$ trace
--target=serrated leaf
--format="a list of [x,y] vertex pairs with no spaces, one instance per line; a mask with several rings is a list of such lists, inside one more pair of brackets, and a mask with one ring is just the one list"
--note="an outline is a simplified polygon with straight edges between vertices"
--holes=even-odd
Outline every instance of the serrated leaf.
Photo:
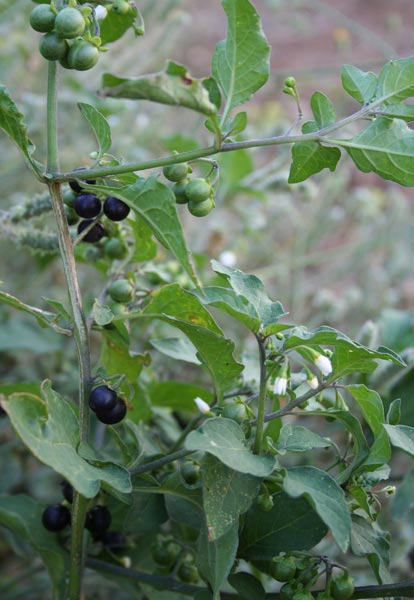
[[333,445],[330,440],[321,436],[302,426],[296,426],[292,424],[286,424],[280,431],[277,447],[279,452],[304,452],[316,448],[326,448]]
[[190,276],[196,286],[200,286],[191,261],[189,252],[186,246],[180,221],[176,211],[175,197],[169,187],[157,181],[154,176],[147,179],[140,179],[131,185],[118,188],[95,185],[90,187],[96,192],[101,192],[107,195],[112,195],[126,203],[146,223],[160,243],[170,251]]
[[55,591],[62,599],[66,594],[66,584],[69,565],[69,555],[55,537],[42,526],[42,514],[45,506],[29,496],[22,494],[18,494],[7,497],[0,497],[0,523],[30,543],[40,556],[47,569]]
[[138,35],[142,35],[143,32],[136,31],[135,24],[138,16],[140,25],[143,28],[143,22],[142,17],[135,4],[130,5],[130,10],[125,14],[120,14],[112,10],[108,11],[106,17],[99,21],[100,35],[103,46],[119,39],[125,34],[128,29],[133,29]]
[[207,580],[211,587],[213,592],[213,600],[220,600],[219,590],[225,581],[233,565],[236,556],[238,544],[238,523],[234,523],[225,535],[213,541],[209,541],[205,527],[202,528],[200,534],[198,542],[196,564],[203,578]]
[[394,181],[404,186],[414,186],[414,133],[403,120],[378,117],[363,130],[350,140],[334,140],[338,145],[344,147],[351,157],[358,169],[365,173],[374,172],[384,179]]
[[16,105],[11,98],[6,87],[0,84],[0,127],[15,143],[27,160],[32,169],[38,174],[44,171],[44,166],[33,159],[32,155],[35,149],[34,145],[27,136],[27,125],[23,122],[24,116],[18,109]]
[[352,551],[356,556],[367,557],[369,562],[378,582],[384,584],[392,582],[388,567],[389,567],[389,551],[390,547],[389,534],[380,530],[369,523],[359,515],[352,515],[351,547]]
[[98,143],[99,150],[96,160],[97,164],[105,153],[106,154],[110,148],[112,143],[110,126],[104,116],[93,106],[85,103],[80,102],[78,105],[82,115],[89,124],[94,132]]
[[168,61],[163,71],[135,78],[118,78],[108,74],[104,74],[100,93],[101,97],[123,98],[135,100],[147,100],[164,104],[185,107],[209,116],[217,113],[217,107],[210,99],[209,91],[204,86],[203,80],[193,78],[184,66]]
[[365,72],[354,66],[346,64],[342,66],[341,73],[342,84],[344,89],[356,100],[361,104],[368,103],[374,96],[377,86],[377,78],[373,72]]
[[213,541],[226,534],[238,521],[240,515],[246,512],[259,492],[261,479],[248,474],[237,472],[225,465],[212,455],[207,454],[203,460],[202,466],[203,478],[203,502],[205,513],[208,540]]
[[228,115],[232,108],[245,102],[267,81],[269,73],[269,57],[270,49],[262,29],[259,16],[252,4],[247,0],[222,0],[222,4],[227,17],[227,37],[217,44],[212,61],[212,75],[217,82],[226,100],[226,112]]
[[131,492],[131,485],[128,472],[120,466],[108,462],[104,469],[94,466],[80,456],[77,451],[79,443],[79,423],[77,415],[71,404],[54,391],[51,387],[50,382],[46,381],[42,386],[42,398],[35,395],[24,393],[15,393],[2,401],[2,406],[7,413],[15,430],[25,444],[39,460],[49,466],[72,484],[77,491],[87,498],[94,498],[99,491],[101,482],[105,482],[108,487],[123,493]]
[[[296,142],[292,147],[292,160],[288,180],[289,183],[297,183],[302,181],[326,168],[334,172],[341,155],[339,148],[322,146],[321,144],[315,141],[304,141],[302,142]],[[303,133],[313,133],[319,129],[318,125],[315,121],[311,121],[304,124],[302,128]]]
[[282,492],[273,495],[273,508],[267,513],[256,507],[252,507],[248,512],[244,520],[244,525],[241,535],[238,555],[246,560],[269,561],[280,552],[303,551],[311,549],[326,535],[327,527],[305,498],[293,498]]
[[196,430],[190,432],[185,441],[185,447],[189,450],[206,452],[216,457],[221,462],[230,468],[238,472],[245,473],[258,477],[265,477],[271,474],[275,466],[276,461],[274,456],[261,455],[261,456],[253,454],[247,445],[246,439],[242,429],[235,421],[225,418],[213,418],[207,420],[203,425]]
[[310,103],[313,115],[318,128],[323,128],[331,124],[335,123],[336,119],[336,115],[334,107],[330,99],[324,94],[321,92],[317,91],[313,93],[311,98]]
[[375,98],[384,98],[384,103],[390,103],[391,100],[393,103],[400,102],[407,98],[414,96],[414,83],[412,75],[414,70],[414,57],[409,57],[390,61],[382,68],[378,78],[378,83]]
[[351,519],[343,490],[336,482],[334,478],[327,473],[312,466],[304,466],[302,467],[294,467],[286,469],[283,484],[284,491],[291,497],[296,498],[303,496],[308,500],[323,521],[331,531],[334,538],[340,548],[344,553],[347,549],[350,541],[351,525]]

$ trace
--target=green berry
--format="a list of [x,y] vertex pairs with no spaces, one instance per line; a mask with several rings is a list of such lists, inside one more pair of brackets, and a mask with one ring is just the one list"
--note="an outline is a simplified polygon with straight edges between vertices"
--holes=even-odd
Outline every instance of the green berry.
[[131,9],[131,7],[128,1],[126,0],[114,0],[112,7],[114,12],[120,15],[125,15],[129,13]]
[[46,34],[42,37],[40,41],[39,48],[40,53],[45,59],[53,61],[61,59],[66,55],[67,49],[67,44],[64,38],[59,37],[57,33],[52,31]]
[[309,592],[303,591],[299,591],[294,594],[292,600],[313,600],[313,595]]
[[200,466],[191,460],[187,460],[181,465],[180,470],[180,474],[185,483],[189,485],[195,485],[199,481],[200,477]]
[[67,62],[70,68],[80,71],[89,70],[95,66],[99,58],[99,49],[91,43],[81,39],[75,41],[72,45],[68,53]]
[[55,28],[58,35],[63,38],[68,39],[73,39],[83,34],[86,25],[85,20],[80,11],[75,8],[67,7],[61,10],[57,15],[55,21]]
[[185,192],[187,184],[187,180],[185,178],[185,180],[178,182],[173,185],[171,189],[174,194],[175,198],[177,204],[184,204],[188,203],[188,198]]
[[197,567],[194,565],[183,562],[180,566],[178,570],[178,576],[181,581],[188,583],[196,583],[199,578],[199,573]]
[[30,24],[33,29],[38,32],[46,33],[51,31],[54,27],[56,15],[51,8],[49,4],[40,4],[32,9],[30,16]]
[[62,193],[63,201],[68,207],[73,208],[74,208],[75,201],[77,197],[77,195],[72,189],[68,188],[69,189],[64,190],[63,195]]
[[257,505],[259,509],[265,512],[269,512],[273,507],[273,499],[271,495],[267,494],[262,494],[257,497],[256,502]]
[[134,288],[132,284],[126,279],[119,279],[112,283],[108,289],[108,293],[114,302],[127,303],[131,301],[133,297]]
[[202,178],[196,178],[189,181],[186,187],[186,194],[189,200],[193,203],[200,203],[211,197],[212,188],[210,183],[206,180]]
[[353,578],[348,575],[348,573],[344,573],[344,574],[338,577],[333,578],[331,582],[331,586],[330,590],[332,597],[336,600],[347,600],[351,597],[354,592],[354,585]]
[[208,198],[202,202],[195,202],[189,199],[188,206],[189,212],[194,216],[198,217],[202,217],[206,216],[211,212],[214,207],[214,203],[212,198]]
[[183,180],[187,177],[188,173],[188,163],[177,163],[179,164],[168,165],[163,168],[163,173],[165,177],[169,180],[173,182],[179,182]]
[[277,557],[272,560],[271,567],[271,573],[272,577],[278,581],[283,582],[289,581],[295,577],[296,571],[296,562],[292,556],[286,556],[284,557]]
[[289,582],[282,586],[280,590],[280,600],[292,600],[296,592],[296,587],[295,583]]
[[107,257],[113,259],[121,259],[125,257],[128,251],[126,246],[123,241],[118,238],[113,238],[106,241],[104,245],[104,251]]
[[155,562],[163,566],[171,567],[176,561],[180,553],[180,546],[172,541],[166,543],[162,543],[155,545],[152,549],[152,556]]
[[222,412],[222,416],[233,420],[240,424],[248,418],[248,412],[246,407],[243,403],[239,402],[235,402],[231,404],[225,405]]

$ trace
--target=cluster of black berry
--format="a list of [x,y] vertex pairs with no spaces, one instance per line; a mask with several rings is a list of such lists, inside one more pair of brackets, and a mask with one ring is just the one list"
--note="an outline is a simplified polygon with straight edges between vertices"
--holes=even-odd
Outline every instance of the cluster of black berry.
[[89,397],[89,405],[92,411],[94,411],[98,419],[105,424],[115,424],[123,420],[126,414],[127,409],[125,403],[114,390],[105,385],[101,385],[93,389]]

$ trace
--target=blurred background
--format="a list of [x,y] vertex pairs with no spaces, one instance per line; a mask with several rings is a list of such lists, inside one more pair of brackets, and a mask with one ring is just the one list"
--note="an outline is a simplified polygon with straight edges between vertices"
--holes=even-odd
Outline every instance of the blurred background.
[[[351,337],[359,337],[366,321],[372,321],[375,340],[409,356],[414,337],[414,286],[413,249],[414,217],[412,191],[373,175],[360,174],[344,153],[334,175],[325,171],[300,184],[287,184],[291,148],[287,146],[229,153],[217,159],[221,166],[215,209],[206,219],[196,219],[180,206],[185,235],[204,283],[213,277],[208,263],[211,257],[261,277],[273,298],[281,301],[291,321],[312,328],[324,323],[342,330]],[[202,116],[187,110],[141,102],[97,98],[102,73],[131,77],[160,70],[168,58],[184,63],[196,78],[208,76],[214,47],[225,35],[225,20],[219,0],[143,0],[138,3],[146,24],[146,35],[135,40],[132,32],[111,46],[93,70],[82,73],[62,70],[59,127],[62,171],[88,165],[96,144],[77,107],[78,101],[92,103],[105,114],[113,130],[112,154],[128,162],[144,160],[179,150],[212,144]],[[414,3],[409,0],[254,0],[272,49],[270,80],[246,107],[249,125],[240,139],[274,136],[288,131],[298,115],[294,100],[282,92],[285,77],[296,77],[305,122],[312,118],[308,98],[318,89],[332,98],[339,119],[357,110],[358,105],[341,89],[340,65],[348,63],[377,73],[388,60],[413,55]],[[0,132],[0,278],[4,283],[3,289],[34,305],[45,307],[44,297],[66,302],[60,259],[54,253],[34,252],[21,243],[22,236],[2,224],[2,215],[43,191],[11,142]],[[25,116],[30,138],[36,143],[38,159],[45,157],[45,93],[47,64],[36,51],[40,35],[30,29],[27,18],[34,4],[27,0],[0,0],[0,78]],[[16,381],[39,381],[49,376],[65,392],[74,393],[76,384],[74,350],[51,333],[40,329],[22,314],[0,306],[0,392]],[[3,425],[3,431],[9,450],[4,446],[1,462],[16,472],[0,484],[0,493],[20,485],[21,475],[31,473],[30,490],[39,497],[50,497],[52,486],[47,469],[22,465]],[[414,425],[412,398],[414,383],[412,366],[393,379],[379,373],[375,385],[388,399],[402,397],[404,423]],[[94,301],[106,279],[91,263],[81,263],[78,271],[87,305]],[[405,529],[396,550],[396,568],[406,577],[412,568],[406,556],[412,532]],[[155,267],[171,266],[171,258],[160,250]],[[35,224],[48,230],[51,220],[20,223],[21,231]],[[242,335],[232,323],[226,324],[229,335]]]

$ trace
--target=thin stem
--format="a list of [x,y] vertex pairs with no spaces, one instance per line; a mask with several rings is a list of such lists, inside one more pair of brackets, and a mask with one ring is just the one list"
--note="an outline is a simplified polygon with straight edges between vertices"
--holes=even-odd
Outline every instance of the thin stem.
[[57,98],[58,76],[57,64],[56,61],[48,61],[48,76],[47,99],[47,168],[50,173],[58,169],[59,169],[57,131]]
[[[317,389],[312,389],[307,392],[298,398],[288,403],[282,408],[272,413],[270,413],[264,416],[264,421],[267,422],[283,416],[288,414],[295,408],[304,402],[311,398],[315,396],[323,390],[330,386],[332,383],[331,381],[320,384]],[[252,421],[252,425],[256,424]]]
[[265,419],[266,391],[266,382],[267,376],[266,361],[265,342],[258,334],[256,337],[259,349],[260,373],[259,397],[258,400],[258,412],[256,422],[256,432],[253,450],[254,454],[261,454]]
[[193,453],[193,451],[184,448],[172,453],[168,454],[161,458],[140,465],[130,471],[131,474],[134,475],[140,474],[160,468],[165,465],[175,461],[188,455]]
[[85,555],[84,549],[85,523],[86,510],[88,505],[88,500],[75,491],[72,508],[70,559],[69,590],[68,596],[69,600],[78,600],[81,596],[81,589]]

